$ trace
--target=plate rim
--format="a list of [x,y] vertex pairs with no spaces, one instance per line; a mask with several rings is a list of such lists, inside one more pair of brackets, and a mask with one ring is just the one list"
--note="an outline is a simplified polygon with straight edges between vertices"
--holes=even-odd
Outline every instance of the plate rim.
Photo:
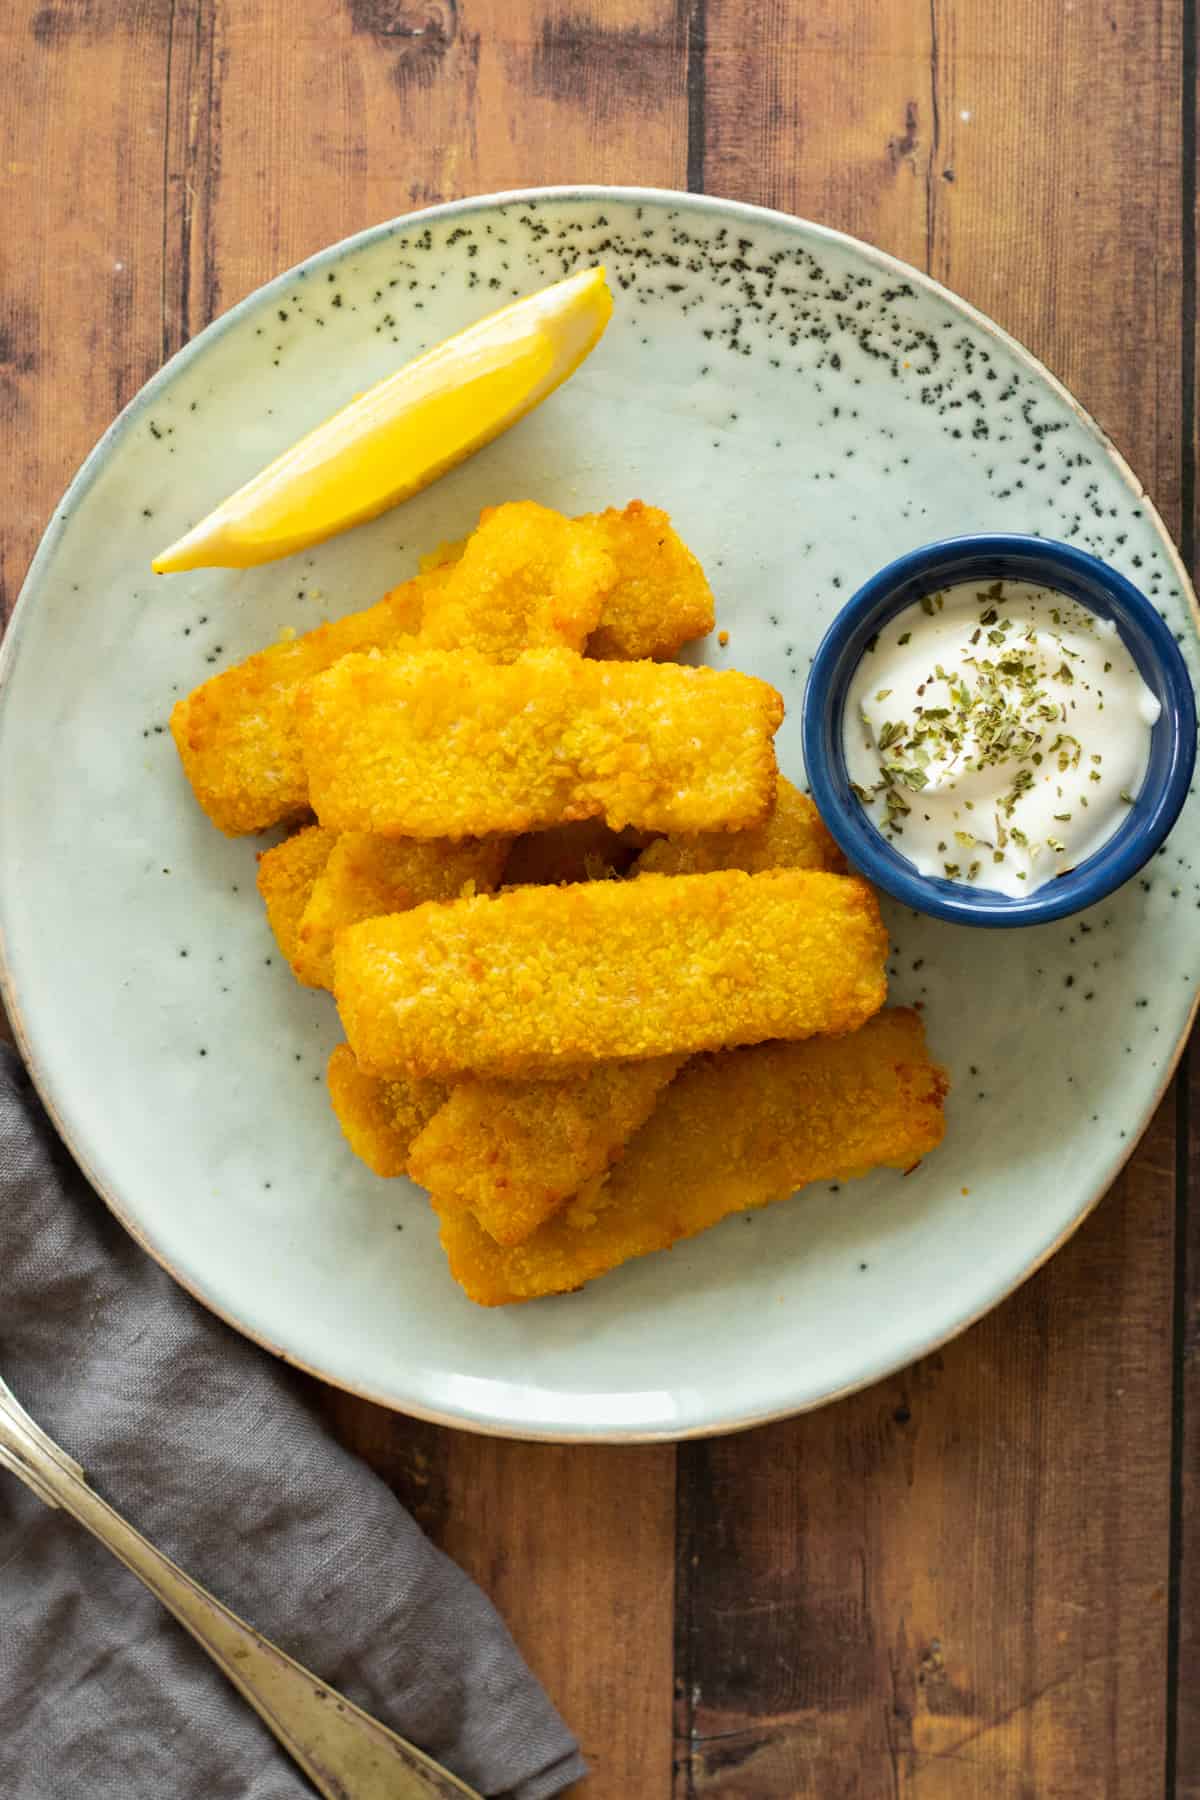
[[[1120,477],[1159,534],[1199,641],[1200,603],[1178,547],[1148,491],[1106,431],[1054,373],[1026,345],[974,305],[929,274],[854,235],[786,211],[711,194],[644,186],[566,183],[476,194],[408,211],[335,241],[250,291],[178,349],[125,404],[88,453],[56,503],[30,563],[0,645],[0,709],[4,709],[37,588],[75,508],[97,478],[113,448],[182,369],[246,315],[308,273],[389,238],[411,223],[447,220],[507,205],[581,201],[652,205],[784,229],[797,228],[836,247],[849,248],[875,266],[950,304],[1052,390],[1096,437]],[[1129,1141],[1103,1183],[1088,1194],[1077,1212],[1025,1269],[969,1314],[899,1350],[884,1354],[852,1380],[815,1397],[698,1424],[578,1429],[500,1420],[462,1408],[439,1407],[383,1393],[366,1384],[332,1374],[279,1345],[217,1303],[196,1281],[180,1273],[112,1188],[100,1181],[69,1130],[56,1084],[35,1053],[0,917],[0,992],[22,1060],[45,1111],[85,1179],[130,1236],[184,1290],[227,1325],[295,1369],[385,1409],[453,1429],[519,1441],[577,1444],[667,1443],[727,1435],[809,1412],[860,1392],[952,1342],[1007,1299],[1038,1272],[1082,1226],[1129,1165],[1173,1079],[1200,1007],[1200,981],[1194,981],[1189,1009],[1159,1079]]]

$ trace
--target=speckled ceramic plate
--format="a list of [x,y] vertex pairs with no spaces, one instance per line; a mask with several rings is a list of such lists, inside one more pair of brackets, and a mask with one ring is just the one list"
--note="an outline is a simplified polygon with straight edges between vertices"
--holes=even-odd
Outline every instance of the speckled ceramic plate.
[[[333,248],[260,291],[199,337],[144,389],[93,453],[54,517],[6,643],[0,728],[0,905],[8,997],[36,1080],[80,1162],[126,1224],[188,1287],[249,1334],[337,1382],[414,1413],[516,1436],[623,1439],[722,1430],[813,1405],[904,1364],[988,1309],[1050,1253],[1105,1190],[1148,1119],[1192,1014],[1200,949],[1195,802],[1145,875],[1089,916],[1037,931],[982,934],[892,912],[894,996],[924,1002],[931,1042],[954,1076],[946,1145],[915,1173],[816,1190],[622,1270],[577,1295],[500,1311],[478,1311],[449,1282],[424,1197],[404,1182],[375,1180],[346,1151],[325,1100],[322,1066],[339,1032],[329,998],[300,990],[275,952],[254,888],[254,843],[221,839],[193,804],[165,726],[173,698],[279,633],[364,604],[413,569],[419,549],[466,532],[483,504],[526,495],[574,512],[641,495],[668,508],[709,569],[730,643],[701,653],[774,680],[791,708],[778,742],[783,768],[801,777],[799,708],[809,656],[838,605],[875,568],[926,539],[969,530],[1034,531],[1071,540],[1111,560],[1157,600],[1197,665],[1191,601],[1176,554],[1134,477],[1061,386],[996,327],[920,275],[861,244],[779,214],[665,193],[572,189],[472,201],[415,215]],[[151,578],[150,555],[351,394],[501,302],[603,258],[614,282],[617,313],[596,354],[544,408],[429,492],[313,554],[249,572]]]

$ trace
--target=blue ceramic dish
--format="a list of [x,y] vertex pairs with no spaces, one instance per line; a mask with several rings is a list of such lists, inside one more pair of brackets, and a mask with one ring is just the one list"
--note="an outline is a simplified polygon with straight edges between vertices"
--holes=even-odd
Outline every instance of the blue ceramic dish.
[[[1096,903],[1131,878],[1158,849],[1177,818],[1190,787],[1196,755],[1196,706],[1191,680],[1173,635],[1152,603],[1115,569],[1070,545],[1028,536],[998,534],[965,536],[937,541],[899,557],[866,582],[845,606],[821,642],[810,671],[804,699],[803,740],[808,779],[815,802],[849,861],[875,884],[914,909],[955,922],[992,927],[1028,925],[1058,919]],[[851,789],[843,747],[843,716],[851,679],[870,639],[897,614],[924,596],[958,583],[1021,580],[1054,589],[1113,622],[1161,709],[1144,781],[1126,820],[1107,843],[1070,871],[1024,899],[920,873],[877,829]]]

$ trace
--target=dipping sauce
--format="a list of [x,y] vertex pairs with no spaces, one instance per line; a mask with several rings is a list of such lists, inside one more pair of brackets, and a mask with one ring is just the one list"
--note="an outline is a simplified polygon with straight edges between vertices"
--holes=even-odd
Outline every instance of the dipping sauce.
[[1146,773],[1152,729],[1161,711],[1113,624],[1059,592],[1018,580],[958,585],[922,598],[884,627],[863,656],[851,684],[843,724],[846,762],[856,795],[884,835],[922,873],[986,887],[1012,897],[1027,896],[1092,855],[1119,829]]

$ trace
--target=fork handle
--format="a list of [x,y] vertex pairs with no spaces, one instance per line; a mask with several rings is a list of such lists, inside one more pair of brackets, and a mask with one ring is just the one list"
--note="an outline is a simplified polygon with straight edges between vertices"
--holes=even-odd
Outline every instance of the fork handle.
[[313,1675],[212,1596],[155,1547],[87,1486],[80,1469],[23,1414],[0,1409],[0,1463],[22,1477],[40,1498],[69,1512],[144,1583],[197,1641],[256,1712],[317,1789],[328,1800],[477,1800],[476,1792]]

